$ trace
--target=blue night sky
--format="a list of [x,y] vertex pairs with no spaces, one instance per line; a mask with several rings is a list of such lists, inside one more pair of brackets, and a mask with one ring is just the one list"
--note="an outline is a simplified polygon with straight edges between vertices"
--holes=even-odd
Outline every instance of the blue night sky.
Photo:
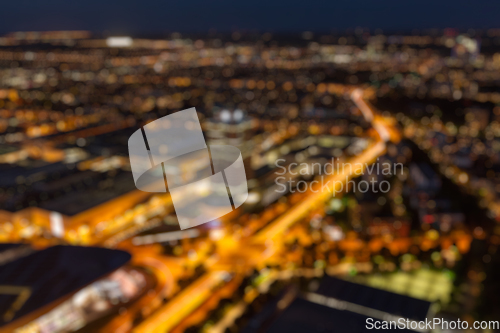
[[225,0],[197,0],[169,1],[147,0],[136,1],[124,0],[16,0],[2,3],[0,14],[0,34],[13,31],[42,30],[63,30],[83,29],[97,32],[108,31],[113,34],[159,33],[178,31],[183,32],[206,32],[210,29],[215,29],[220,32],[228,32],[234,30],[252,30],[278,32],[292,32],[307,31],[328,32],[335,28],[340,30],[357,27],[380,28],[387,30],[400,30],[430,28],[484,28],[499,27],[500,1],[492,0],[360,0],[327,1],[323,0],[265,0],[247,1]]

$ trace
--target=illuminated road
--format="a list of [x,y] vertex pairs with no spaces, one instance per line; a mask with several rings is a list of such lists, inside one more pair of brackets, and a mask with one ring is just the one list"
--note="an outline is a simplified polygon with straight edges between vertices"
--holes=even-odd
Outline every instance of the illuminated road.
[[204,275],[180,293],[177,297],[155,313],[133,330],[133,332],[146,332],[150,333],[161,332],[167,332],[174,328],[179,322],[196,309],[211,296],[214,289],[224,282],[228,272],[216,271]]
[[[289,209],[283,214],[258,233],[245,240],[233,240],[237,245],[229,249],[225,247],[225,251],[230,251],[236,256],[244,256],[249,244],[265,243],[270,239],[280,243],[280,236],[294,224],[304,218],[307,214],[327,201],[332,196],[334,191],[339,193],[345,190],[345,183],[351,179],[363,173],[364,168],[376,160],[380,156],[386,152],[386,142],[392,137],[389,133],[395,131],[373,111],[369,105],[362,99],[356,89],[352,96],[353,100],[363,111],[365,118],[371,122],[378,134],[377,140],[358,156],[354,157],[346,162],[351,163],[352,168],[343,168],[342,172],[332,175],[326,179],[324,183],[333,184],[325,189],[312,188],[305,199]],[[211,265],[212,270],[204,275],[183,291],[176,297],[139,325],[132,331],[136,333],[166,332],[172,329],[210,297],[215,287],[224,282],[224,278],[229,274],[225,271],[216,270],[220,265]],[[275,252],[278,246],[272,246],[265,251],[267,255],[262,255],[259,259],[263,261]],[[227,270],[233,272],[241,270],[241,267],[235,267]],[[225,259],[223,267],[227,266],[228,261]],[[232,255],[225,253],[225,258]],[[239,265],[236,261],[233,265]]]
[[326,191],[322,189],[311,189],[316,192],[308,195],[306,199],[290,209],[284,214],[255,236],[254,240],[258,242],[264,242],[269,239],[273,239],[288,229],[291,225],[305,217],[309,213],[327,200],[332,197],[333,193],[342,193],[345,183],[352,178],[362,174],[365,167],[375,160],[379,156],[385,152],[385,142],[377,142],[368,148],[360,155],[345,163],[352,163],[353,167],[348,173],[345,168],[340,172],[327,178],[324,182],[330,185],[325,187]]

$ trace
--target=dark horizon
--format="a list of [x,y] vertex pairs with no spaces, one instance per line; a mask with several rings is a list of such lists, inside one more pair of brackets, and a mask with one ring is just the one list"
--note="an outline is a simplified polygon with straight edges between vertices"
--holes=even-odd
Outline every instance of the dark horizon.
[[161,34],[175,32],[188,33],[229,32],[237,30],[282,33],[295,33],[305,31],[328,33],[336,29],[340,31],[358,27],[391,31],[410,31],[414,29],[450,28],[465,29],[485,29],[499,27],[497,15],[500,10],[500,3],[490,0],[482,0],[474,2],[445,0],[438,3],[429,0],[404,2],[397,0],[389,0],[378,2],[367,0],[358,0],[350,2],[332,3],[315,0],[306,4],[298,1],[284,1],[280,0],[234,3],[228,0],[223,0],[208,4],[200,0],[166,2],[147,0],[138,3],[130,0],[101,2],[94,0],[73,3],[60,0],[53,0],[37,3],[26,0],[4,3],[2,12],[4,17],[0,21],[0,34],[18,31],[86,30],[111,34]]

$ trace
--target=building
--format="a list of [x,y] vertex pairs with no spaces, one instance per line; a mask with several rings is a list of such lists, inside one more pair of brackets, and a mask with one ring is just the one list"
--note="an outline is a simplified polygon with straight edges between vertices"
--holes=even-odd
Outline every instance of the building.
[[126,266],[131,257],[128,253],[122,251],[88,247],[56,246],[37,251],[24,245],[11,245],[0,248],[0,258],[9,259],[0,261],[0,299],[0,332],[68,332],[75,331],[101,317],[114,311],[140,296],[146,289],[149,277],[142,271]]
[[[374,323],[383,320],[392,320],[397,322],[401,318],[416,321],[425,320],[429,314],[430,302],[424,301],[332,277],[324,276],[315,292],[303,294],[288,302],[289,304],[283,310],[283,305],[291,294],[284,293],[279,301],[269,303],[260,313],[250,320],[249,324],[242,332],[251,333],[264,331],[272,333],[297,333],[308,332],[312,333],[329,332],[351,333],[356,332],[368,332],[373,331],[366,326],[368,322]],[[390,332],[408,332],[412,330],[394,328],[386,331]]]

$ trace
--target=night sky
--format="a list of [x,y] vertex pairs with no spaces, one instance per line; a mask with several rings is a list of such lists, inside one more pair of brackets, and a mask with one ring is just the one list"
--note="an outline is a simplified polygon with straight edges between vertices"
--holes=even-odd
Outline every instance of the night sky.
[[220,32],[227,32],[235,30],[282,32],[297,32],[304,31],[329,32],[334,29],[343,30],[347,28],[364,27],[373,29],[378,28],[391,31],[428,28],[444,28],[449,27],[462,29],[499,27],[500,1],[494,0],[361,0],[328,1],[316,0],[264,0],[248,1],[226,0],[185,0],[171,1],[149,0],[134,1],[126,0],[12,0],[3,2],[0,8],[0,34],[15,31],[73,30],[80,29],[102,32],[106,31],[111,34],[132,34],[179,32],[195,32],[206,33],[210,28]]

